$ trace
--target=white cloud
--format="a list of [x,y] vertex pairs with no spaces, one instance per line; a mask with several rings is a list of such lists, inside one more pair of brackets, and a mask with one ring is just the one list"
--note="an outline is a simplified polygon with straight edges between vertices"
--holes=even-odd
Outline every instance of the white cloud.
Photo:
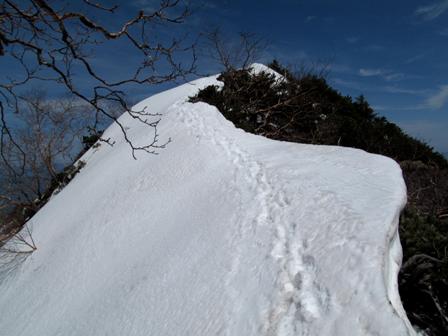
[[387,81],[393,82],[394,81],[399,81],[405,79],[406,75],[402,73],[397,73],[389,70],[381,69],[375,69],[361,68],[359,71],[359,75],[363,77],[379,77]]
[[[448,104],[448,85],[444,85],[439,87],[438,91],[436,92],[421,103],[411,106],[375,106],[375,109],[379,110],[400,111],[407,111],[430,110],[437,110],[442,108]],[[419,95],[427,96],[429,90],[409,90],[396,87],[388,86],[383,88],[385,91],[393,93],[403,93]]]
[[373,109],[377,111],[419,111],[426,110],[429,108],[424,104],[417,104],[419,105],[405,106],[401,106],[381,105],[373,105]]
[[431,108],[438,109],[442,108],[448,101],[448,85],[444,85],[439,88],[439,91],[432,96],[427,99],[426,102],[427,106]]
[[383,76],[383,78],[387,81],[399,81],[405,79],[406,76],[402,73],[388,73]]
[[368,69],[362,68],[359,70],[359,74],[364,77],[381,76],[385,75],[384,74],[384,70],[380,69]]
[[350,44],[354,44],[356,43],[361,39],[358,37],[347,37],[346,40],[346,42]]
[[416,62],[424,58],[425,56],[425,54],[418,54],[414,56],[409,58],[404,61],[405,64],[411,64]]
[[434,3],[430,5],[420,7],[415,10],[416,15],[421,17],[425,20],[433,20],[437,18],[441,15],[448,10],[448,0],[443,0],[436,3]]
[[314,16],[308,16],[305,18],[305,22],[308,23],[316,19],[318,17]]
[[412,95],[424,95],[428,94],[428,90],[420,90],[408,89],[400,87],[394,86],[386,86],[382,89],[386,92],[391,93],[407,94]]

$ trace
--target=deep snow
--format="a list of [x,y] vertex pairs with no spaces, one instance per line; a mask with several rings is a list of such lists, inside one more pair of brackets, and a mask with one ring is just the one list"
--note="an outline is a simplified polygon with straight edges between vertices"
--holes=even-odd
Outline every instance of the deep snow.
[[[397,233],[398,215],[406,200],[406,190],[398,165],[390,159],[349,148],[305,145],[275,141],[246,133],[236,128],[213,107],[202,103],[186,103],[187,98],[201,88],[211,84],[221,85],[214,76],[189,83],[146,99],[136,106],[137,111],[145,106],[164,115],[159,128],[163,140],[171,137],[172,143],[157,156],[140,153],[134,161],[116,126],[111,126],[104,135],[118,141],[113,147],[105,145],[90,150],[82,159],[88,163],[69,185],[49,202],[30,222],[38,249],[13,272],[3,276],[0,286],[0,334],[6,336],[51,335],[280,335],[410,335],[414,333],[402,308],[397,289],[397,274],[401,260],[401,248]],[[134,141],[145,143],[149,130],[124,115],[120,120],[127,125]]]

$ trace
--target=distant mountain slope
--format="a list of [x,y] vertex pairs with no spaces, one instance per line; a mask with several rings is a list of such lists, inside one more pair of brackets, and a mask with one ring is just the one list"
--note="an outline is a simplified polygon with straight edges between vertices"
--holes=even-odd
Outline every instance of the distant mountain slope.
[[[269,140],[237,129],[212,106],[202,103],[191,104],[185,101],[199,89],[212,84],[220,85],[215,76],[196,81],[148,98],[136,106],[164,114],[159,131],[166,138],[171,137],[172,143],[157,156],[140,154],[134,161],[116,126],[111,126],[104,135],[118,141],[113,147],[103,145],[86,153],[83,158],[86,165],[68,186],[35,215],[31,224],[38,249],[18,268],[0,282],[0,326],[4,335],[274,335],[414,335],[400,302],[397,289],[397,273],[402,256],[397,234],[398,216],[407,196],[400,169],[395,162],[387,158],[348,148],[306,145]],[[123,116],[133,140],[144,143],[148,129]]]

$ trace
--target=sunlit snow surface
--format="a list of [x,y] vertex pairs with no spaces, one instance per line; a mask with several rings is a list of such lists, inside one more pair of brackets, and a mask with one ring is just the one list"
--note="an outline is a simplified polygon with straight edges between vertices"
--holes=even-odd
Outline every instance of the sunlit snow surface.
[[[401,249],[397,235],[398,215],[405,202],[406,192],[400,169],[395,162],[384,157],[349,148],[305,145],[270,140],[238,130],[213,107],[203,103],[186,103],[188,97],[207,85],[219,84],[214,76],[193,82],[151,97],[138,104],[134,109],[148,108],[163,115],[159,129],[162,142],[170,137],[172,141],[158,156],[139,153],[138,160],[132,159],[129,147],[123,141],[117,126],[110,127],[104,136],[117,140],[113,147],[103,144],[83,157],[87,164],[71,183],[48,203],[32,220],[33,235],[38,249],[8,276],[3,275],[0,285],[0,334],[5,336],[100,335],[221,335],[238,336],[261,335],[414,335],[398,297],[396,278],[401,257]],[[146,143],[151,130],[123,115],[121,120],[129,129],[130,134],[137,143]]]

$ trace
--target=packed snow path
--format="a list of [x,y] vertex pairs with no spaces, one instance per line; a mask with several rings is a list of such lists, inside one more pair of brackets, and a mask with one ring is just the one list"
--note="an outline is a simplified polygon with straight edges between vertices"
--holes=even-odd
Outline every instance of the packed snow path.
[[[219,83],[212,77],[193,82],[152,97],[138,104],[135,109],[147,107],[164,115],[159,131],[165,138],[172,137],[172,143],[157,156],[142,154],[134,161],[116,126],[110,127],[104,135],[118,140],[113,148],[103,145],[88,152],[83,158],[88,164],[65,189],[51,200],[32,220],[33,233],[38,249],[13,272],[2,278],[0,285],[0,331],[2,335],[237,335],[410,335],[414,333],[408,322],[398,297],[396,279],[401,253],[397,232],[398,214],[405,201],[405,189],[400,170],[392,160],[353,149],[304,145],[273,141],[239,131],[213,107],[202,103],[186,103],[187,98],[206,85]],[[123,116],[122,120],[135,141],[146,141],[148,129]]]

